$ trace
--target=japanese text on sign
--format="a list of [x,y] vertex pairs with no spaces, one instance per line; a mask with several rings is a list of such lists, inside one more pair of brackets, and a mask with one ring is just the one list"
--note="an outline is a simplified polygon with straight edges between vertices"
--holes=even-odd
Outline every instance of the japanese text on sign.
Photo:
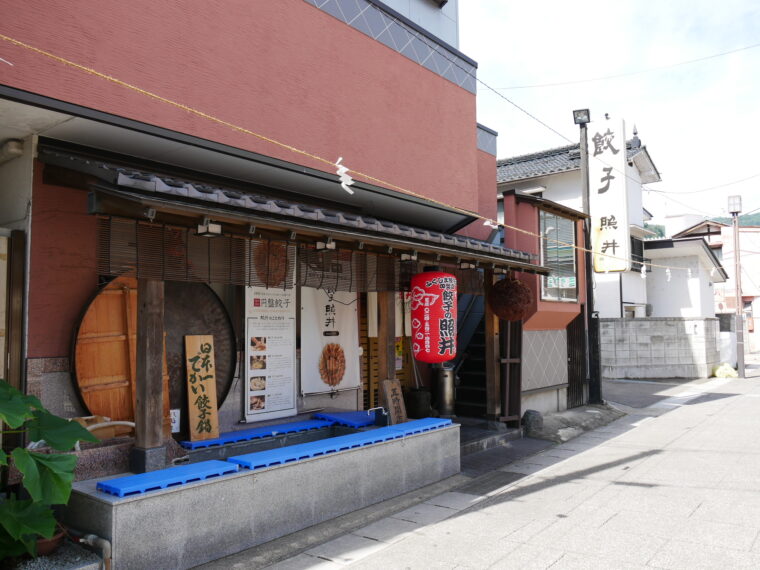
[[215,438],[219,436],[216,394],[216,385],[213,342],[213,336],[207,335],[187,335],[185,339],[188,399],[190,441],[194,441]]

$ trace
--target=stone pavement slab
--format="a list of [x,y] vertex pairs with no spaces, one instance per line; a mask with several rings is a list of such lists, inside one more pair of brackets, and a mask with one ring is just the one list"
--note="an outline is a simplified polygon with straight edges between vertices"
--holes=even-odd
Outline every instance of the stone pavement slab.
[[[389,540],[378,550],[348,565],[352,568],[611,568],[677,568],[760,567],[760,449],[760,381],[739,379],[728,381],[708,381],[683,385],[639,414],[631,415],[568,442],[500,466],[490,474],[391,517],[382,522]],[[415,526],[390,530],[411,518]]]

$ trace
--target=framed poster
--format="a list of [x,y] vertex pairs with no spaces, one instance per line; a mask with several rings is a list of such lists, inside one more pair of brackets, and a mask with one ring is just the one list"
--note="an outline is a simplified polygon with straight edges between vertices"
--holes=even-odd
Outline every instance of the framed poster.
[[246,352],[242,377],[246,383],[243,392],[246,417],[249,422],[295,415],[297,411],[296,390],[296,300],[295,289],[288,290],[258,287],[246,287]]
[[322,393],[360,387],[359,349],[358,294],[301,287],[301,389],[304,394]]

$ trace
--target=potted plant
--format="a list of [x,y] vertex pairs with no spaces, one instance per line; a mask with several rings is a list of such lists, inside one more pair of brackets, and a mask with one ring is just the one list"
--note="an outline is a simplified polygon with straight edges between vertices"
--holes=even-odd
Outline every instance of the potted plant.
[[[8,454],[0,448],[0,467],[7,472],[11,463],[23,474],[22,485],[29,497],[20,497],[4,488],[5,499],[0,498],[0,560],[25,554],[37,556],[37,539],[50,539],[55,533],[57,525],[52,505],[66,505],[71,492],[77,458],[69,454],[40,453],[17,446]],[[51,449],[59,451],[71,451],[79,440],[97,442],[97,438],[77,423],[59,417],[47,411],[36,397],[24,395],[4,381],[0,379],[0,423],[4,424],[2,434],[26,434],[28,441],[44,440]]]

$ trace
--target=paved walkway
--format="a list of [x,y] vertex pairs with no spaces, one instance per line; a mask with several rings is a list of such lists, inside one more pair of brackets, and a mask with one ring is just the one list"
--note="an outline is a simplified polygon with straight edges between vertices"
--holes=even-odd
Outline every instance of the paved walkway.
[[[665,382],[652,393],[668,392],[640,410],[629,404],[629,416],[568,442],[500,466],[491,449],[480,456],[479,475],[451,491],[434,495],[423,502],[356,528],[270,567],[281,570],[307,568],[415,569],[494,568],[671,568],[760,567],[760,379],[710,380],[677,385]],[[226,567],[250,567],[241,559]],[[750,374],[760,376],[760,368],[750,368]]]

